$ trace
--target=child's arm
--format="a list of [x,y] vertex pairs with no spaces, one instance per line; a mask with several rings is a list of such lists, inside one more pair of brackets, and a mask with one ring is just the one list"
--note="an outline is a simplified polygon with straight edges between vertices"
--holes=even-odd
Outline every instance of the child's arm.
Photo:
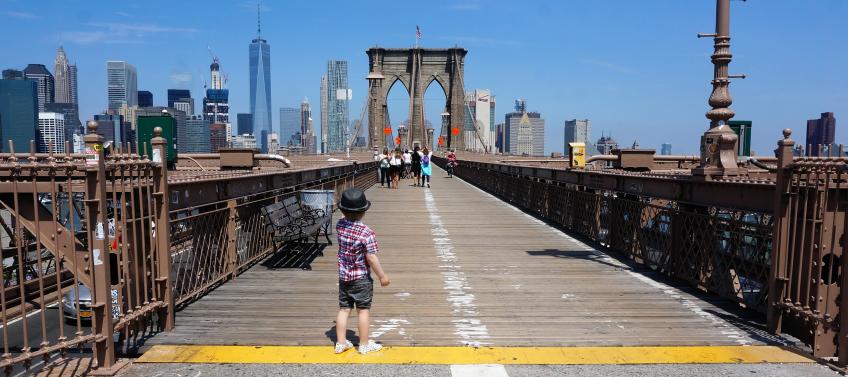
[[380,281],[382,287],[387,287],[390,283],[389,277],[385,273],[382,268],[380,261],[376,254],[372,253],[368,253],[366,256],[366,260],[371,268],[378,277]]

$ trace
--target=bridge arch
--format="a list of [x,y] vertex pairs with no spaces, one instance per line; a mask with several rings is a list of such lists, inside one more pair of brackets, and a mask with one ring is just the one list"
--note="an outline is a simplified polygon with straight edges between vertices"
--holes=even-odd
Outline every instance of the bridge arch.
[[386,125],[387,97],[390,89],[398,81],[402,81],[410,96],[409,116],[410,122],[408,135],[402,143],[409,146],[426,142],[428,138],[428,132],[424,124],[424,93],[433,81],[437,81],[445,93],[449,127],[454,132],[448,132],[445,146],[461,149],[465,107],[463,82],[465,49],[458,47],[443,49],[405,48],[385,48],[375,47],[365,51],[369,57],[369,73],[367,77],[369,84],[369,146],[382,148],[387,145],[383,136],[383,129]]

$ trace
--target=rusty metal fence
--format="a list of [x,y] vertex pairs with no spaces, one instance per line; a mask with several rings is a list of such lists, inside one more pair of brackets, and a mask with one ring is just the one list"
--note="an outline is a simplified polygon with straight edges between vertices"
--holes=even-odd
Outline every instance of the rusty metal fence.
[[686,281],[698,287],[762,312],[766,311],[771,245],[772,217],[768,213],[712,206],[704,206],[583,185],[577,185],[535,175],[516,174],[515,170],[503,171],[495,169],[495,164],[462,161],[455,170],[456,175],[500,197],[504,200],[585,237],[603,247],[623,253],[634,261],[666,274]]
[[[203,183],[171,188],[164,160],[167,142],[157,134],[151,142],[152,150],[133,150],[127,145],[114,146],[108,156],[96,131],[96,125],[90,124],[91,134],[85,136],[85,153],[38,153],[16,154],[10,141],[11,153],[0,154],[0,243],[3,265],[3,284],[0,290],[0,332],[3,344],[0,366],[7,375],[28,370],[36,363],[45,363],[73,352],[92,353],[99,373],[112,373],[120,367],[115,356],[122,350],[134,350],[147,335],[173,328],[176,305],[186,303],[231,278],[274,251],[262,224],[259,208],[304,189],[336,189],[336,193],[355,185],[365,189],[377,181],[375,162],[310,169],[292,173],[281,171],[257,175],[244,174],[212,179],[211,184],[230,189],[227,200],[199,195],[191,206],[169,207],[180,191]],[[241,188],[239,179],[266,179],[276,187],[258,191]]]
[[768,322],[770,329],[778,333],[788,333],[808,344],[816,357],[837,357],[840,364],[848,364],[848,320],[848,300],[844,297],[848,281],[845,273],[848,269],[848,260],[845,256],[848,201],[848,159],[841,157],[806,157],[791,159],[793,144],[786,132],[785,139],[779,143],[777,194],[775,200],[776,222],[775,226],[776,252],[772,267],[774,277]]
[[213,202],[172,211],[170,215],[172,274],[174,278],[174,293],[177,306],[189,303],[220,284],[234,277],[257,261],[274,252],[271,234],[266,232],[260,209],[308,189],[334,190],[335,202],[345,189],[355,186],[365,189],[376,183],[376,169],[370,163],[354,168],[282,189],[269,190],[233,199]]

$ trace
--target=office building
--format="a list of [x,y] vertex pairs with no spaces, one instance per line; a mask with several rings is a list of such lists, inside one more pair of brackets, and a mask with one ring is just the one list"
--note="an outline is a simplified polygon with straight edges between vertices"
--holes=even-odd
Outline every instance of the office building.
[[[504,123],[500,123],[495,126],[496,133],[495,142],[495,146],[497,153],[504,154],[505,141],[506,137],[505,132],[506,127]],[[443,140],[444,134],[439,138]],[[442,128],[445,129],[447,128]]]
[[252,114],[248,113],[237,113],[237,134],[241,135],[246,134],[253,134],[252,118]]
[[829,148],[834,144],[836,127],[836,119],[832,112],[821,113],[820,119],[807,120],[806,136],[807,156],[813,156],[826,155]]
[[481,153],[494,153],[493,147],[495,140],[495,98],[488,89],[478,89],[474,91],[466,93],[467,108],[465,113],[464,128],[465,149]]
[[69,65],[64,49],[60,45],[54,63],[55,89],[55,102],[62,103],[78,103],[77,98],[76,65]]
[[18,70],[14,69],[6,69],[2,71],[2,79],[7,80],[24,80],[25,78],[23,71]]
[[187,116],[185,122],[184,140],[180,140],[179,153],[211,153],[210,121],[202,116]]
[[270,58],[270,46],[265,39],[261,38],[261,23],[258,22],[257,36],[252,41],[249,46],[249,66],[250,88],[250,111],[253,116],[253,129],[254,133],[259,139],[261,144],[260,148],[263,153],[268,153],[267,137],[272,131],[271,97]]
[[327,64],[327,88],[326,92],[327,116],[327,150],[329,153],[345,151],[347,142],[347,136],[349,121],[349,102],[351,98],[351,91],[348,85],[348,61],[330,60]]
[[130,107],[137,105],[137,74],[134,66],[124,61],[107,61],[107,87],[108,109],[117,111],[121,106],[126,105]]
[[167,93],[168,101],[168,107],[177,109],[185,113],[187,116],[194,115],[194,100],[191,96],[190,90],[182,89],[168,89]]
[[307,99],[306,99],[301,103],[300,116],[302,141],[301,144],[305,153],[313,154],[317,152],[317,139],[314,128],[312,114],[311,105]]
[[152,107],[153,105],[153,96],[152,92],[148,91],[139,91],[137,92],[138,102],[138,107]]
[[301,142],[301,112],[299,108],[287,107],[281,107],[279,120],[280,124],[279,140],[279,144],[283,146],[300,146]]
[[509,154],[515,155],[538,156],[544,156],[544,133],[545,121],[538,112],[528,112],[526,109],[526,100],[520,99],[515,101],[515,111],[505,115],[505,122],[506,146]]
[[210,148],[212,153],[217,153],[220,149],[225,148],[228,146],[227,128],[225,124],[217,123],[209,125]]
[[672,153],[672,144],[668,143],[663,143],[661,146],[661,155],[671,155]]
[[257,148],[257,144],[255,136],[251,134],[242,134],[238,135],[234,135],[230,144],[232,148],[240,148],[255,149]]
[[36,129],[38,122],[38,90],[36,81],[16,79],[12,80],[0,80],[0,141],[0,151],[10,153],[8,141],[12,141],[14,145],[14,151],[18,153],[30,153],[30,140],[36,140]]
[[596,148],[598,152],[603,155],[608,155],[612,154],[612,149],[619,149],[619,144],[609,135],[604,136],[602,132],[602,136],[596,143]]
[[322,75],[320,91],[320,100],[319,104],[320,108],[320,124],[321,138],[320,149],[321,153],[328,153],[327,143],[328,137],[328,126],[329,128],[328,119],[328,89],[327,74]]
[[215,57],[210,67],[211,87],[206,90],[206,95],[203,101],[203,113],[204,117],[211,124],[225,124],[227,140],[229,141],[232,133],[231,123],[229,118],[228,89],[223,88],[226,82],[221,76],[219,60]]
[[574,142],[583,143],[587,146],[591,144],[590,128],[592,123],[587,119],[580,120],[574,119],[572,120],[566,120],[564,124],[564,153],[567,153],[569,149],[568,144]]
[[54,102],[55,96],[55,82],[54,77],[43,64],[30,64],[23,70],[25,79],[36,81],[38,94],[38,111],[43,113],[46,109],[45,104],[48,103]]
[[50,112],[40,112],[38,116],[37,147],[37,152],[42,153],[65,153],[65,124],[64,115],[60,113]]
[[73,103],[63,103],[56,102],[45,104],[46,112],[63,114],[64,118],[65,140],[72,141],[74,132],[82,132],[81,126],[82,126],[79,116],[78,109],[78,105]]
[[[98,125],[96,133],[102,136],[104,142],[112,142],[116,144],[119,144],[130,141],[129,135],[130,129],[129,124],[122,115],[109,113],[94,115],[93,119]],[[89,133],[87,129],[85,133]]]

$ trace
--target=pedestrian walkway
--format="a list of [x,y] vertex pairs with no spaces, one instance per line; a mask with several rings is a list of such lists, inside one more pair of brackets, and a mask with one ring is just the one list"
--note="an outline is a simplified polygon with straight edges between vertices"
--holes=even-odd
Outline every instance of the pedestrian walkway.
[[[393,284],[388,288],[376,287],[372,315],[372,338],[389,347],[376,355],[332,354],[337,293],[337,271],[334,245],[327,248],[322,256],[303,258],[312,269],[279,268],[285,258],[273,256],[178,313],[175,331],[158,335],[148,342],[149,349],[132,368],[176,367],[172,364],[141,365],[145,363],[243,363],[485,364],[520,364],[621,364],[807,362],[811,361],[775,346],[768,334],[688,288],[671,286],[650,271],[636,270],[456,178],[447,178],[443,171],[435,169],[432,188],[411,187],[412,180],[402,180],[399,191],[374,187],[366,192],[373,205],[363,220],[377,232],[381,249],[380,259]],[[785,371],[801,368],[811,373],[831,373],[817,365],[794,365]],[[356,329],[355,314],[348,328]]]

